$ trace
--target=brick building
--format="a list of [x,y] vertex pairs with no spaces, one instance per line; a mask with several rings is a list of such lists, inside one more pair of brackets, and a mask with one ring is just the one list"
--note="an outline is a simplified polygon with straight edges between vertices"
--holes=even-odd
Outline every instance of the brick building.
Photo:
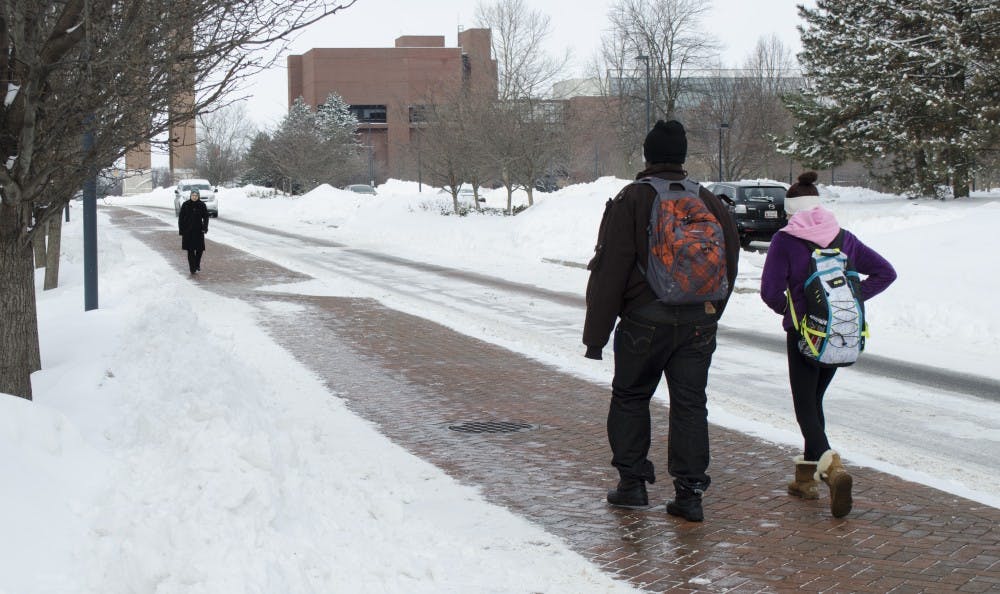
[[379,183],[389,177],[402,178],[415,177],[416,167],[411,146],[419,125],[421,108],[439,97],[452,96],[462,89],[484,90],[495,95],[497,82],[497,64],[491,57],[491,35],[489,29],[468,29],[458,33],[458,47],[445,47],[444,36],[404,36],[397,38],[393,48],[319,48],[288,57],[288,93],[289,105],[300,96],[315,109],[332,91],[343,97],[359,121],[360,141],[368,149],[369,177]]

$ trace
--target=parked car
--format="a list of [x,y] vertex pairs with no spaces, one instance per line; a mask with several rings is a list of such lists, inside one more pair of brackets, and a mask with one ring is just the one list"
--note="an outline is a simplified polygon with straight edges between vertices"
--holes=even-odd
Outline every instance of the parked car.
[[[460,201],[465,200],[472,202],[476,200],[476,193],[472,186],[467,184],[462,184],[458,190],[458,197]],[[439,194],[446,194],[451,195],[451,190],[447,187],[440,189]],[[478,199],[479,202],[485,202],[486,200],[482,193],[483,189],[481,187]]]
[[365,184],[351,184],[344,187],[343,189],[349,191],[360,194],[377,195],[376,191],[371,185]]
[[736,222],[742,247],[748,248],[752,241],[769,242],[774,234],[788,223],[784,207],[784,198],[788,187],[778,182],[754,181],[727,181],[709,184],[707,188],[727,204]]
[[174,199],[175,216],[179,216],[180,208],[184,201],[188,200],[192,191],[197,190],[200,196],[200,200],[204,202],[211,217],[218,217],[219,211],[219,207],[217,195],[218,189],[212,187],[208,180],[202,179],[182,179],[177,182]]

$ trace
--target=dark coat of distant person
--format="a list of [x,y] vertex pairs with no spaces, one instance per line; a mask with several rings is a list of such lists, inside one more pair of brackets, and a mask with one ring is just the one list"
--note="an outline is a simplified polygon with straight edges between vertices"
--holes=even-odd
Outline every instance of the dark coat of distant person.
[[182,250],[205,250],[204,234],[208,232],[209,214],[203,200],[187,200],[181,205],[178,221],[179,233],[182,237]]

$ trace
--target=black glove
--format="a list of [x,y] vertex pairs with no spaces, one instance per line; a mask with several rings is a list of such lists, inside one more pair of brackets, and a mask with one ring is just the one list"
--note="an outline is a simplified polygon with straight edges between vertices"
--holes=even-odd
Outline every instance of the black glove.
[[587,346],[586,352],[584,356],[589,359],[602,360],[602,348],[594,346]]
[[207,234],[208,230],[208,229],[206,226],[203,230],[203,233]]

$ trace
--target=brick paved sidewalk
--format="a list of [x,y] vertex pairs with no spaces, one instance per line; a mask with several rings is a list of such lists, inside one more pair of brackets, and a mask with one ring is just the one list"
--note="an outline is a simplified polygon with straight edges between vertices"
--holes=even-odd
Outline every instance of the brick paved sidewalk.
[[[627,511],[607,507],[602,497],[615,480],[604,428],[610,389],[566,374],[522,356],[368,300],[280,295],[255,291],[256,287],[303,280],[303,276],[227,246],[210,242],[199,282],[204,289],[259,304],[269,333],[315,373],[359,415],[377,424],[385,435],[466,484],[478,485],[486,498],[537,523],[602,568],[650,591],[769,592],[1000,592],[1000,510],[866,468],[849,467],[855,479],[855,510],[839,521],[829,516],[828,500],[803,501],[785,495],[793,451],[721,427],[711,427],[713,485],[705,496],[705,523],[691,524],[667,515],[662,504],[672,493],[665,462],[666,406],[654,404],[654,443],[651,459],[658,464],[661,481],[650,487],[650,498],[658,504],[645,511]],[[176,234],[151,218],[115,209],[111,218],[166,255],[181,275],[187,272]],[[494,434],[460,433],[448,427],[471,421],[510,421],[533,425],[532,430]],[[265,306],[268,301],[296,303],[299,311]]]

